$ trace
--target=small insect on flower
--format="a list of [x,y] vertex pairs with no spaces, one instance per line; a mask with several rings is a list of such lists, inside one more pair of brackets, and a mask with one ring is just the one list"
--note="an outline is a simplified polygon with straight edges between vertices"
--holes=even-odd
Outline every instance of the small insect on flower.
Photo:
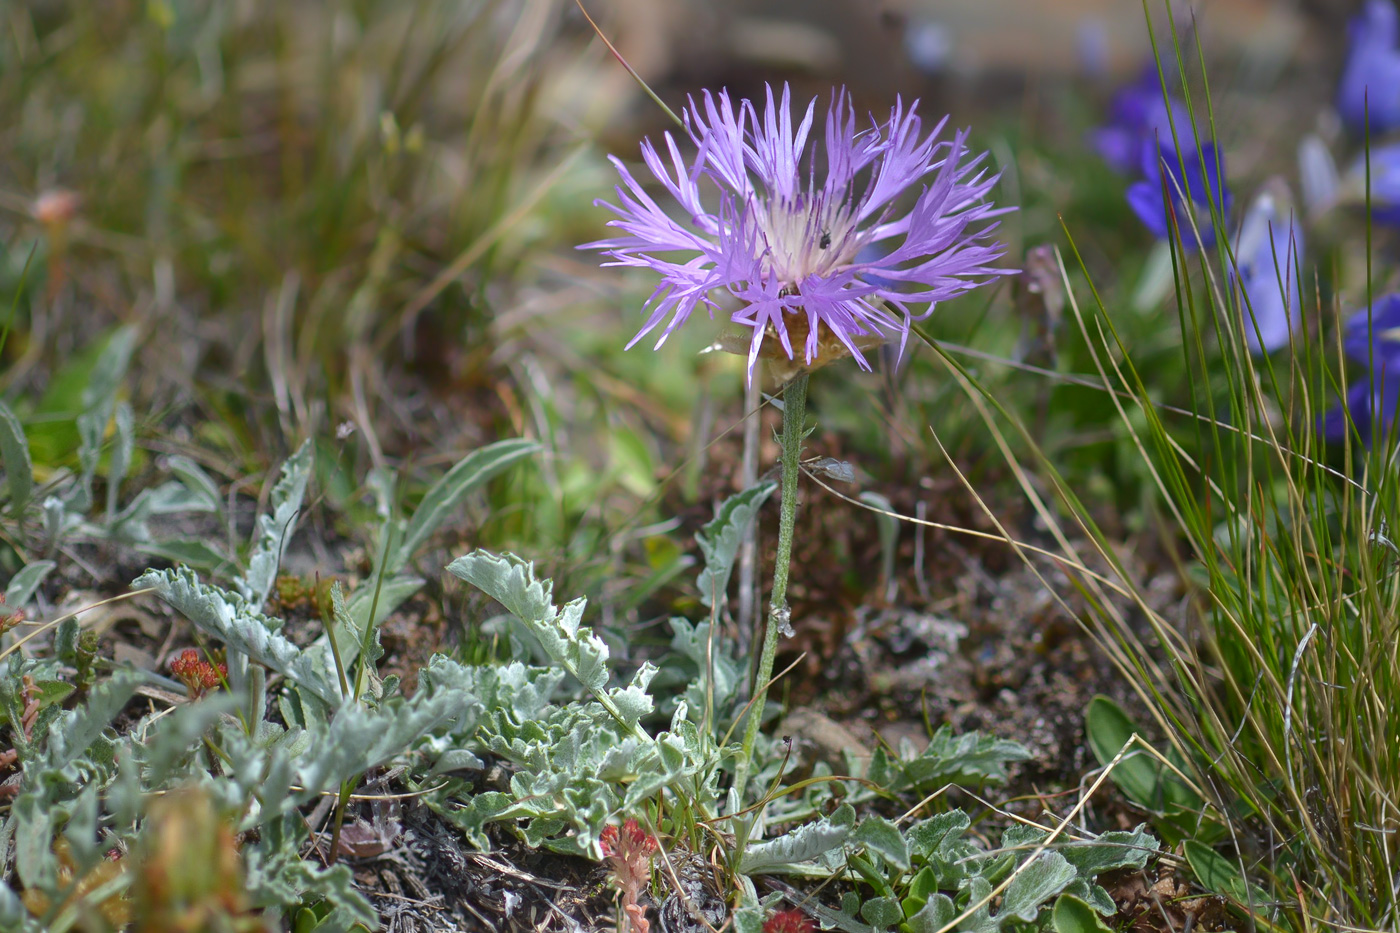
[[774,912],[763,925],[763,933],[814,933],[814,924],[800,909],[791,909]]
[[925,135],[913,107],[897,100],[887,120],[858,131],[848,93],[839,90],[828,108],[824,137],[813,146],[815,99],[795,126],[787,87],[776,102],[770,86],[762,114],[752,102],[706,91],[685,110],[684,126],[698,153],[688,161],[670,132],[664,135],[664,155],[649,139],[642,144],[643,163],[680,208],[685,220],[673,219],[618,158],[610,157],[621,177],[616,205],[599,200],[618,216],[608,223],[624,235],[583,245],[612,257],[606,265],[645,268],[660,274],[662,280],[643,307],[648,319],[628,347],[661,326],[657,348],[701,306],[714,315],[725,291],[738,306],[729,315],[743,341],[721,341],[722,348],[747,354],[750,381],[758,359],[786,360],[796,372],[850,356],[865,370],[871,368],[861,351],[897,339],[902,353],[912,321],[928,316],[936,304],[1014,270],[994,267],[1005,247],[987,238],[996,223],[983,223],[1005,211],[987,200],[999,177],[981,167],[986,154],[969,157],[966,130],[939,141],[946,118]]

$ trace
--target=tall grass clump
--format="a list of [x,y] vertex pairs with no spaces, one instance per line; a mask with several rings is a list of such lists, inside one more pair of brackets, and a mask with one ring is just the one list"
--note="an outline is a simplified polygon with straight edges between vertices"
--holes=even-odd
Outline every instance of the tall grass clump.
[[[1094,365],[1105,406],[1113,406],[1157,491],[1151,513],[1163,547],[1180,570],[1185,597],[1168,611],[1154,601],[1060,467],[1025,425],[950,354],[942,357],[981,413],[1094,610],[1088,623],[1142,698],[1150,718],[1117,731],[1105,703],[1089,710],[1089,739],[1105,763],[1132,731],[1141,730],[1113,775],[1130,800],[1152,811],[1164,839],[1177,844],[1199,881],[1263,924],[1295,929],[1393,929],[1398,921],[1394,835],[1400,828],[1400,668],[1397,664],[1400,550],[1395,532],[1400,496],[1393,417],[1399,378],[1387,369],[1393,322],[1371,282],[1385,274],[1368,260],[1365,281],[1338,281],[1331,296],[1286,212],[1267,225],[1275,259],[1261,280],[1224,186],[1224,171],[1211,179],[1217,114],[1205,81],[1195,93],[1182,89],[1188,127],[1203,127],[1199,137],[1164,144],[1154,189],[1165,226],[1188,390],[1184,397],[1163,397],[1154,372],[1140,368],[1119,326],[1123,312],[1070,272],[1088,274],[1072,231],[1060,271],[1074,327]],[[1160,50],[1159,67],[1204,73],[1174,32]],[[1269,341],[1264,333],[1282,314],[1285,339]],[[1371,206],[1367,198],[1365,235],[1369,254]],[[1198,198],[1191,179],[1207,179]]]

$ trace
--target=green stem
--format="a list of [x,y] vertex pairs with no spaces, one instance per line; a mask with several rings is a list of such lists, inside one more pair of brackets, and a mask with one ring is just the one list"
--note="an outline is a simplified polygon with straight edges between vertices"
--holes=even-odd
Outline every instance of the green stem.
[[769,613],[754,688],[755,693],[742,743],[742,752],[737,764],[735,786],[740,807],[749,774],[753,749],[761,723],[774,664],[779,634],[788,627],[789,617],[786,595],[791,559],[809,374],[804,371],[786,386],[784,394],[781,465],[782,469],[779,536]]

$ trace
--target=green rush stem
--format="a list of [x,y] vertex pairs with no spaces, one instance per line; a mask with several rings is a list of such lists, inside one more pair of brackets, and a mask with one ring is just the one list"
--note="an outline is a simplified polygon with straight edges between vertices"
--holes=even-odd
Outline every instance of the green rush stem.
[[735,789],[741,807],[751,764],[753,749],[761,723],[775,660],[778,638],[787,621],[786,592],[790,568],[809,374],[804,371],[786,386],[784,397],[782,437],[780,527],[769,614],[754,688],[755,694],[743,738],[741,755],[736,768]]

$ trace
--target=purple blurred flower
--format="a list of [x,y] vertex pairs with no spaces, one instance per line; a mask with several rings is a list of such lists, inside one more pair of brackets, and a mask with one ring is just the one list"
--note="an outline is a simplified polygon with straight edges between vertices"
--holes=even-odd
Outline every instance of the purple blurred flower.
[[[1369,195],[1373,222],[1390,226],[1400,226],[1400,143],[1370,148],[1369,154],[1370,186]],[[1367,157],[1364,153],[1353,165],[1347,175],[1343,186],[1349,200],[1363,205],[1367,196]]]
[[1256,354],[1272,352],[1290,344],[1290,331],[1301,323],[1301,304],[1299,292],[1298,263],[1304,252],[1303,231],[1293,210],[1288,190],[1285,185],[1277,192],[1266,190],[1257,197],[1246,213],[1237,238],[1235,252],[1241,295],[1241,310],[1253,319],[1244,321],[1244,332],[1251,352]]
[[[1352,314],[1345,326],[1342,345],[1349,357],[1372,368],[1369,377],[1353,382],[1348,388],[1342,404],[1327,412],[1321,420],[1320,429],[1326,441],[1342,443],[1348,429],[1347,414],[1355,426],[1361,442],[1369,446],[1380,428],[1382,432],[1393,424],[1400,401],[1400,293],[1379,298],[1369,310],[1364,308]],[[1375,422],[1379,411],[1380,423]]]
[[[682,209],[686,221],[672,220],[617,158],[610,157],[623,180],[616,190],[619,206],[600,201],[618,216],[608,223],[626,235],[584,245],[605,251],[615,265],[646,268],[661,274],[661,282],[646,303],[647,320],[629,347],[669,318],[655,346],[659,346],[700,306],[719,308],[710,295],[721,288],[741,303],[729,320],[752,331],[746,338],[750,380],[758,357],[796,359],[798,342],[807,369],[847,355],[869,370],[861,350],[898,337],[902,350],[912,320],[928,315],[936,303],[976,287],[988,277],[1012,272],[992,265],[1004,252],[1003,245],[986,239],[994,224],[968,229],[1003,212],[986,200],[998,177],[978,168],[985,155],[967,159],[966,130],[937,142],[946,118],[925,137],[913,109],[897,101],[887,121],[858,132],[847,92],[835,93],[828,111],[823,144],[815,144],[804,169],[816,100],[794,128],[786,86],[777,105],[770,87],[762,119],[751,101],[732,103],[726,91],[692,100],[683,120],[698,153],[688,164],[670,133],[665,134],[666,161],[649,139],[641,147],[646,166]],[[702,186],[713,195],[712,208],[702,202]],[[898,206],[904,195],[912,196],[912,207]],[[872,244],[887,252],[861,254]]]
[[1212,200],[1218,205],[1223,215],[1228,215],[1232,201],[1230,193],[1222,185],[1224,170],[1223,157],[1213,144],[1206,143],[1197,151],[1180,158],[1169,143],[1144,152],[1142,167],[1144,179],[1129,186],[1126,195],[1129,205],[1154,236],[1160,239],[1169,238],[1171,227],[1167,201],[1163,198],[1163,183],[1185,248],[1194,249],[1197,243],[1188,218],[1181,214],[1183,192],[1188,196],[1200,235],[1201,244],[1208,247],[1214,243],[1215,234],[1211,213]]
[[[1382,372],[1376,378],[1379,384],[1371,386],[1372,380],[1362,379],[1351,384],[1342,403],[1328,411],[1321,420],[1320,431],[1326,442],[1341,444],[1345,439],[1349,429],[1348,414],[1362,444],[1369,446],[1378,435],[1389,430],[1395,419],[1396,410],[1400,405],[1400,371]],[[1380,424],[1376,423],[1377,411],[1380,415]]]
[[1352,314],[1344,328],[1343,347],[1348,356],[1366,366],[1387,366],[1400,375],[1400,294],[1391,294],[1376,300],[1371,307],[1370,313],[1364,308]]
[[1180,101],[1174,97],[1164,98],[1163,88],[1156,68],[1150,65],[1135,83],[1119,90],[1110,104],[1109,122],[1091,133],[1091,143],[1100,156],[1121,174],[1131,175],[1140,171],[1145,158],[1161,146],[1174,147],[1179,144],[1187,157],[1194,154],[1196,147],[1194,128],[1188,114]]
[[1368,120],[1371,132],[1385,132],[1400,126],[1400,51],[1397,47],[1397,28],[1400,24],[1395,5],[1391,0],[1367,0],[1362,13],[1351,21],[1349,29],[1350,43],[1349,55],[1338,90],[1337,107],[1345,123],[1358,132],[1366,128]]

